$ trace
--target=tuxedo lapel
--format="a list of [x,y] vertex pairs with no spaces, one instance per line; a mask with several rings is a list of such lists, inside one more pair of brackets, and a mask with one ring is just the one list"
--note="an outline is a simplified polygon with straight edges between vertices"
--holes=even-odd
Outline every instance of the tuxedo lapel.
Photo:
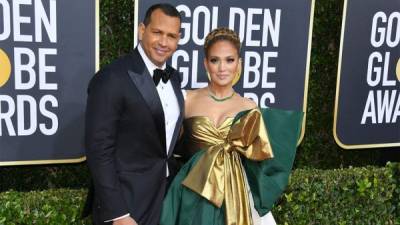
[[151,113],[156,126],[157,131],[162,144],[162,146],[166,146],[165,133],[165,121],[164,114],[160,98],[159,97],[155,86],[151,76],[148,71],[140,55],[136,48],[132,54],[132,60],[133,65],[128,71],[129,76],[135,85],[137,89],[146,103]]
[[[183,97],[181,88],[180,83],[179,72],[175,71],[171,78],[171,83],[173,87],[174,92],[178,102],[179,108],[179,116],[175,127],[170,146],[174,147],[179,136],[180,131],[182,123],[184,116],[184,99]],[[170,148],[168,152],[168,157],[172,156],[173,148]]]

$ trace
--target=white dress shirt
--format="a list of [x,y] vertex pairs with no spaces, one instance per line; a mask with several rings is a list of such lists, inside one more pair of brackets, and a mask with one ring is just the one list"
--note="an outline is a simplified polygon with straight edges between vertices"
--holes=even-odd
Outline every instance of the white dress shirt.
[[[176,124],[180,112],[178,102],[170,80],[169,80],[165,84],[161,79],[156,88],[161,101],[164,113],[165,122],[166,144],[166,153],[168,154],[170,147]],[[153,64],[147,56],[144,51],[140,43],[138,46],[138,50],[151,76],[153,76],[153,71],[156,69],[160,69],[164,70],[166,67],[166,63],[160,68]],[[168,170],[167,173],[168,175]]]
[[[170,80],[169,80],[165,84],[161,79],[156,88],[161,102],[164,114],[165,122],[166,146],[165,145],[167,155],[169,151],[171,143],[175,128],[179,115],[180,111],[178,102]],[[166,63],[160,68],[155,65],[151,61],[147,56],[144,51],[140,43],[137,48],[151,76],[153,76],[153,71],[156,69],[166,69]],[[124,218],[130,216],[129,212],[128,214],[122,216],[111,220],[103,221],[105,222],[109,222]],[[166,177],[170,176],[169,175],[169,170],[167,165],[166,173]]]

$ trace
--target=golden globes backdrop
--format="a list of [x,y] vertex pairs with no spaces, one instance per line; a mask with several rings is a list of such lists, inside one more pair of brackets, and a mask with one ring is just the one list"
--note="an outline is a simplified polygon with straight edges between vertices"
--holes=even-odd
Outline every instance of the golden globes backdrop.
[[98,12],[97,7],[98,2],[94,0],[71,0],[67,1],[47,0],[0,0],[0,165],[13,165],[78,162],[84,160],[83,135],[86,88],[89,80],[96,71],[98,63],[98,39],[96,24]]
[[[241,55],[243,62],[242,78],[235,86],[235,90],[243,96],[253,99],[261,107],[270,107],[293,110],[306,111],[307,90],[314,4],[314,0],[271,0],[267,1],[251,0],[227,0],[223,1],[207,0],[198,1],[182,0],[172,0],[167,2],[175,6],[182,16],[181,37],[178,49],[171,59],[172,66],[180,71],[183,77],[182,88],[187,89],[200,88],[207,85],[207,76],[203,64],[204,55],[203,50],[204,39],[211,30],[217,27],[228,27],[235,30],[239,34],[242,44],[242,50]],[[135,22],[136,26],[143,20],[146,10],[152,5],[159,2],[155,0],[135,0],[137,15]],[[137,34],[134,45],[137,45]],[[303,125],[302,137],[305,132]]]
[[346,149],[400,146],[400,1],[396,0],[377,1],[373,0],[346,0],[344,4],[341,46],[339,62],[335,109],[334,134],[337,144]]

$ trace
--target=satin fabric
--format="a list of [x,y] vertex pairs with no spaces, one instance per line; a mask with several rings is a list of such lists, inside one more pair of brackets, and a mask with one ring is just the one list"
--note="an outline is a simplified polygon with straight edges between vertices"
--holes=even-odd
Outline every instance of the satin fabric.
[[[226,224],[231,225],[239,224],[244,225],[251,225],[252,223],[250,207],[241,160],[241,156],[252,160],[259,161],[267,159],[272,157],[272,151],[264,125],[260,111],[256,109],[249,111],[246,116],[241,117],[234,123],[232,123],[233,119],[228,118],[225,122],[228,121],[231,126],[225,126],[224,129],[215,127],[204,117],[197,117],[196,123],[192,124],[190,132],[195,140],[202,140],[203,143],[214,143],[208,146],[198,146],[206,150],[203,154],[182,183],[186,187],[190,189],[208,200],[213,204],[219,208],[225,203]],[[202,132],[207,126],[209,130],[221,131],[225,135],[220,135],[210,132]]]
[[[266,110],[255,109],[241,112],[234,118],[227,118],[221,125],[216,126],[206,117],[199,116],[186,119],[184,123],[184,130],[185,146],[188,152],[195,153],[193,157],[185,164],[172,183],[163,204],[163,210],[160,225],[203,225],[207,224],[222,225],[242,225],[253,224],[252,216],[249,207],[249,198],[243,177],[247,176],[255,208],[261,217],[271,210],[273,204],[279,197],[287,184],[295,153],[296,144],[300,129],[302,114],[298,113],[279,110]],[[272,156],[271,147],[275,158],[270,159]],[[225,176],[230,176],[229,180]]]

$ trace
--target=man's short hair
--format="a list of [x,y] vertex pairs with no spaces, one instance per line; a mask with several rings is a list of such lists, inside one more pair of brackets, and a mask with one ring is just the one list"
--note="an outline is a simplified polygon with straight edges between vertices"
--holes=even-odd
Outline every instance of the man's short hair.
[[166,3],[158,3],[160,4],[155,4],[150,7],[146,12],[145,17],[143,21],[143,23],[146,27],[151,21],[151,16],[154,11],[158,9],[159,9],[165,14],[169,16],[179,18],[180,22],[181,20],[181,15],[173,5]]

